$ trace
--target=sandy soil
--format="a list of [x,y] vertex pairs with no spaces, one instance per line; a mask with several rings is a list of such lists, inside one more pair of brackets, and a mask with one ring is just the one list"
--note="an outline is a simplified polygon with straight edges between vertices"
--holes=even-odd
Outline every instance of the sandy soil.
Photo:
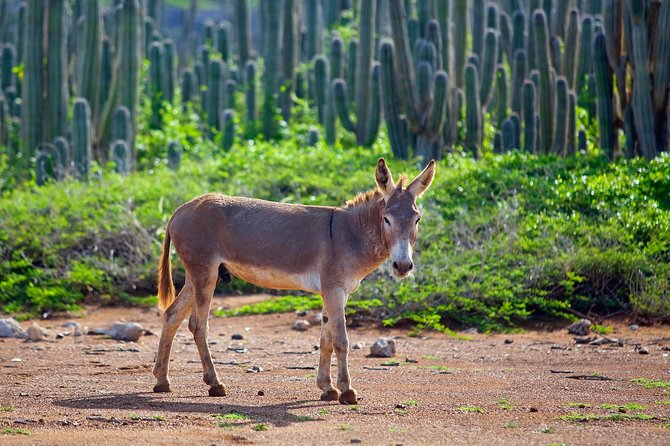
[[[230,394],[222,398],[208,398],[196,349],[186,325],[181,328],[174,346],[171,366],[172,394],[152,394],[153,378],[151,370],[159,336],[145,336],[137,343],[124,343],[98,336],[66,337],[54,341],[53,334],[66,331],[61,318],[39,322],[53,331],[51,341],[34,343],[13,339],[0,339],[0,444],[146,445],[201,444],[369,444],[373,445],[454,444],[670,444],[670,388],[643,388],[631,380],[643,378],[670,382],[670,328],[646,326],[635,332],[620,323],[608,337],[624,339],[624,346],[580,346],[564,331],[515,334],[469,335],[469,341],[427,331],[414,338],[405,330],[383,330],[376,327],[350,328],[351,345],[362,342],[369,346],[379,335],[396,337],[398,365],[383,365],[388,360],[368,357],[369,348],[351,351],[351,375],[362,399],[357,407],[319,401],[320,392],[315,385],[319,329],[299,333],[290,329],[295,314],[210,319],[210,342],[219,372]],[[80,323],[93,329],[122,319],[140,323],[158,335],[161,321],[155,310],[125,309],[89,309]],[[601,419],[578,422],[559,418],[573,413],[601,415]],[[241,299],[216,299],[214,306],[236,305]],[[227,349],[234,344],[242,344],[248,352],[239,354]],[[648,347],[649,355],[637,354],[636,343]],[[616,407],[633,403],[645,406],[626,410]],[[606,380],[570,379],[577,374]],[[258,374],[245,372],[254,365],[263,368]],[[244,335],[243,341],[231,341],[234,332]]]

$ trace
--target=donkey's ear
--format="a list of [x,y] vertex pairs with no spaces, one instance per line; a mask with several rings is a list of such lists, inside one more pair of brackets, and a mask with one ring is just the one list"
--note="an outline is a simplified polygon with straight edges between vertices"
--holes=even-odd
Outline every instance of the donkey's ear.
[[395,187],[391,173],[385,162],[384,158],[380,158],[377,163],[375,175],[376,180],[378,187],[380,191],[386,199],[391,195]]
[[431,184],[434,178],[436,169],[436,165],[435,160],[431,160],[427,166],[410,184],[407,188],[407,191],[413,195],[416,198],[422,195],[428,188]]

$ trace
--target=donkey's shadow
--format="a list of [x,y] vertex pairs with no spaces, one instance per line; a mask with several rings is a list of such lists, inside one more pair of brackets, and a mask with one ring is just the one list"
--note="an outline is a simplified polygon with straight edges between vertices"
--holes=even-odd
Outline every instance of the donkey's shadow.
[[[261,421],[280,427],[289,425],[296,422],[305,421],[288,411],[303,408],[315,408],[331,404],[317,400],[302,400],[276,404],[260,405],[248,405],[230,404],[223,400],[215,403],[211,398],[199,396],[184,396],[182,401],[167,400],[162,397],[150,392],[143,392],[139,393],[112,394],[60,399],[53,402],[55,406],[87,410],[94,409],[147,410],[163,413],[169,412],[176,413],[197,413],[213,415],[235,412],[249,416],[249,423]],[[207,402],[197,400],[207,398]]]

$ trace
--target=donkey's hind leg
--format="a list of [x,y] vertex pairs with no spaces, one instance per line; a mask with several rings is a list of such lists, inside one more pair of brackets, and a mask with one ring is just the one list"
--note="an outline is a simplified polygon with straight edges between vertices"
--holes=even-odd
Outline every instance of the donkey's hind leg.
[[218,264],[216,267],[210,270],[204,270],[198,277],[194,279],[195,301],[195,305],[189,321],[189,328],[193,334],[199,353],[203,368],[203,381],[210,386],[209,393],[210,396],[226,396],[226,391],[225,387],[221,382],[214,367],[207,341],[209,328],[208,319],[211,302],[216,285],[218,276]]
[[153,373],[157,379],[157,383],[152,390],[155,392],[170,392],[170,386],[168,377],[169,361],[173,340],[176,333],[185,317],[191,309],[193,302],[193,286],[187,273],[184,286],[175,300],[166,310],[163,315],[163,325]]
[[317,380],[317,385],[322,391],[321,400],[326,401],[337,401],[340,395],[338,390],[333,387],[331,376],[331,363],[332,355],[334,350],[332,332],[331,328],[332,324],[329,324],[329,319],[326,306],[324,304],[322,314],[322,321],[320,343],[320,356]]

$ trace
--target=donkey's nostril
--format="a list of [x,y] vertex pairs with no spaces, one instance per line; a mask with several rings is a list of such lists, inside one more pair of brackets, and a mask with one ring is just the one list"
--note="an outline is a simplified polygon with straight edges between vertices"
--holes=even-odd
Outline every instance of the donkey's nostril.
[[399,269],[397,262],[394,261],[392,267],[393,265],[393,268],[397,270],[398,269]]
[[409,262],[408,271],[411,271],[413,268],[413,262],[411,261]]

